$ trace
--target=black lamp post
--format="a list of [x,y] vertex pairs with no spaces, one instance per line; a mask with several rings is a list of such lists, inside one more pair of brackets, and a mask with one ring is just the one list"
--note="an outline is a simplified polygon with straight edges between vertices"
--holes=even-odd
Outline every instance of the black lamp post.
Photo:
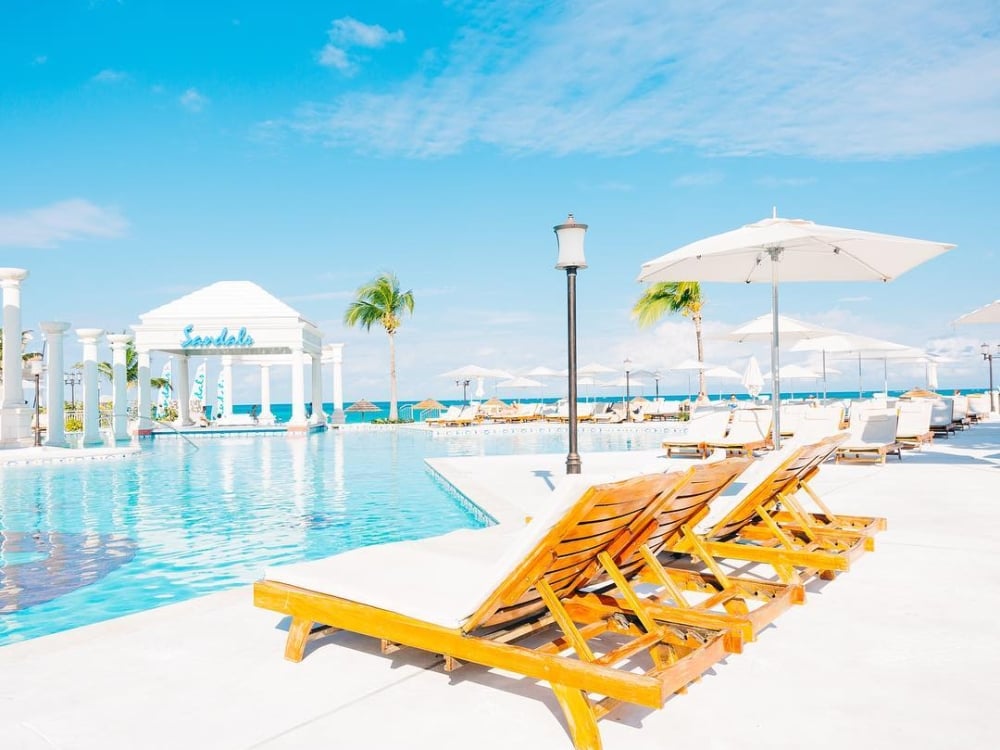
[[463,388],[463,402],[467,404],[468,403],[467,394],[467,389],[471,382],[468,378],[463,380],[456,380],[455,382],[456,386],[461,385]]
[[997,345],[997,351],[996,355],[990,351],[990,346],[986,343],[981,344],[981,350],[984,361],[988,361],[989,377],[990,407],[991,411],[997,411],[997,406],[994,401],[995,397],[994,389],[993,368],[993,360],[995,356],[1000,356],[1000,344]]
[[661,377],[661,372],[654,372],[655,390],[655,396],[656,400],[659,400],[659,381]]
[[41,447],[40,401],[40,380],[43,370],[43,361],[39,358],[34,358],[30,364],[30,371],[33,377],[35,390],[35,404],[34,447]]
[[75,370],[65,373],[64,382],[65,384],[70,386],[71,392],[71,409],[75,411],[75,387],[81,384],[82,380],[82,374],[78,371]]
[[589,225],[576,223],[573,215],[569,214],[565,223],[555,226],[554,231],[557,238],[558,257],[556,269],[565,269],[567,277],[568,371],[569,448],[566,463],[566,474],[581,474],[581,460],[578,452],[577,433],[577,358],[576,325],[576,278],[578,269],[587,267],[584,254],[584,238]]

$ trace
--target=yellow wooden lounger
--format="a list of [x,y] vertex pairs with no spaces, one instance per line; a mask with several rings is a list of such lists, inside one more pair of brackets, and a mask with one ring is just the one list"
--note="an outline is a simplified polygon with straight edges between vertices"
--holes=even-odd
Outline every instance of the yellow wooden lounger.
[[[708,512],[708,504],[720,495],[753,461],[748,458],[732,458],[726,460],[692,467],[687,479],[677,492],[675,500],[657,515],[657,528],[645,542],[640,534],[620,552],[616,563],[627,576],[658,588],[644,600],[652,605],[649,610],[654,617],[712,628],[737,628],[743,640],[752,641],[758,632],[794,604],[805,603],[805,594],[802,585],[777,583],[727,575],[691,530]],[[591,606],[628,606],[621,602],[611,602],[603,594],[585,597]],[[683,544],[685,539],[692,555],[676,555],[666,564],[660,561]],[[693,517],[688,509],[693,507],[700,508]]]
[[[657,708],[722,658],[741,649],[742,642],[732,629],[724,630],[667,621],[665,611],[654,617],[615,562],[628,547],[640,544],[659,527],[655,516],[669,508],[689,474],[678,472],[640,477],[613,484],[586,486],[586,476],[567,477],[556,489],[545,511],[523,527],[498,526],[479,530],[464,530],[431,539],[366,547],[322,560],[269,570],[254,586],[254,604],[292,617],[284,655],[294,661],[301,660],[315,622],[381,639],[385,650],[408,646],[446,655],[446,669],[464,660],[548,681],[563,709],[575,748],[600,748],[597,720],[622,701]],[[614,582],[613,594],[625,604],[594,611],[574,597],[580,587],[598,576],[599,571]],[[530,649],[513,642],[555,624],[559,631],[550,643]],[[686,509],[686,517],[695,517],[705,507],[696,503]],[[608,697],[592,703],[590,694]]]
[[[774,568],[784,582],[793,583],[802,581],[796,568],[802,568],[807,575],[818,574],[825,579],[850,568],[850,564],[865,552],[874,549],[873,533],[886,527],[885,518],[834,515],[808,486],[808,482],[816,473],[820,464],[831,456],[845,437],[843,433],[812,444],[790,448],[786,452],[761,460],[778,465],[751,488],[747,489],[728,512],[699,537],[703,548],[714,557],[765,563]],[[797,501],[796,492],[804,489],[822,509],[822,513],[810,513]],[[689,552],[695,549],[692,539],[686,537],[678,543],[678,549]]]

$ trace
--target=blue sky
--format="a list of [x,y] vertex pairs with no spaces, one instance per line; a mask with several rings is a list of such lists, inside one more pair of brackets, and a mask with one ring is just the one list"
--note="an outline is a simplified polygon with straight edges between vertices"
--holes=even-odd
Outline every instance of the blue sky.
[[[25,328],[53,318],[117,331],[137,322],[139,314],[216,280],[247,279],[260,284],[317,323],[330,341],[344,341],[346,398],[388,397],[386,336],[343,328],[341,315],[355,288],[381,270],[393,270],[416,297],[416,310],[397,336],[401,397],[455,397],[455,384],[438,373],[468,363],[514,370],[565,366],[565,278],[555,268],[554,226],[570,211],[590,225],[580,286],[580,360],[664,368],[694,354],[692,326],[680,318],[640,332],[629,317],[640,263],[694,240],[763,218],[776,206],[781,216],[955,243],[959,247],[887,284],[785,284],[781,312],[812,322],[930,348],[957,360],[940,369],[941,387],[986,385],[979,341],[1000,342],[1000,327],[953,327],[954,317],[1000,297],[1000,177],[1000,8],[990,0],[953,3],[785,2],[597,2],[337,2],[282,5],[241,2],[65,2],[58,6],[13,0],[0,11],[0,264],[31,270],[23,291]],[[712,338],[770,309],[765,285],[706,284],[706,360],[740,369],[757,348]],[[898,366],[889,379],[902,388],[922,382],[922,370]],[[237,385],[238,400],[255,401],[256,383],[248,372]],[[663,390],[685,391],[686,375],[666,375]],[[276,377],[274,400],[288,397],[287,383]],[[881,366],[873,366],[868,388],[881,385]],[[846,366],[843,387],[857,382]]]

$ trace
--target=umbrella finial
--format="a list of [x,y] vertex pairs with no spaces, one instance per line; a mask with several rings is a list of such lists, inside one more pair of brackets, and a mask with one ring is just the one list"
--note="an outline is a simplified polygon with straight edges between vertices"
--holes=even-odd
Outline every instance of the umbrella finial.
[[572,212],[569,212],[565,224],[576,224],[574,216]]
[[772,216],[773,220],[778,218],[777,214],[777,210],[776,206],[772,206]]

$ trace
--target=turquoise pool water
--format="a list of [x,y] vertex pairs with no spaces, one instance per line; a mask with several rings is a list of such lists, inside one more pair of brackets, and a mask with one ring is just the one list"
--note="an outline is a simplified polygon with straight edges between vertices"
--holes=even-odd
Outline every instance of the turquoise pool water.
[[[565,451],[565,436],[540,434],[462,435],[444,439],[414,430],[375,432],[330,432],[299,439],[263,435],[197,439],[194,446],[174,436],[147,443],[141,456],[125,460],[89,461],[51,466],[11,466],[0,471],[0,645],[69,629],[253,582],[267,565],[314,559],[367,544],[423,537],[490,522],[426,469],[424,457]],[[655,447],[663,437],[655,434],[581,433],[580,451],[623,450]]]

